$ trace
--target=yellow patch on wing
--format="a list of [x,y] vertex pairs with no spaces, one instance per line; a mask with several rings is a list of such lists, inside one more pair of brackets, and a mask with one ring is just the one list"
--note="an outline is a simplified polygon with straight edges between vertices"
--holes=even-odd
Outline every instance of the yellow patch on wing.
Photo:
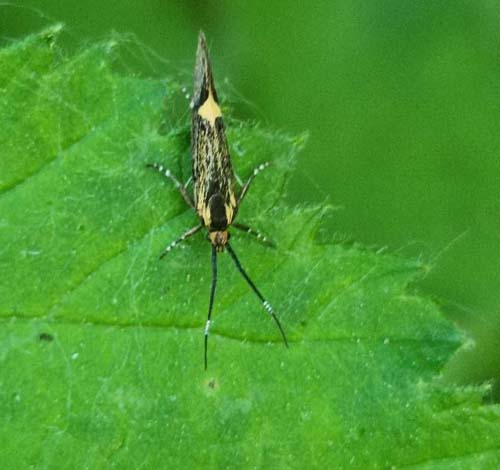
[[214,99],[211,88],[209,88],[209,92],[208,96],[206,100],[203,104],[198,110],[198,115],[209,122],[213,126],[215,125],[215,121],[217,117],[222,117],[221,111],[219,106]]
[[201,216],[203,219],[204,225],[205,227],[209,227],[211,223],[211,215],[208,206],[202,205],[199,208],[198,212]]
[[231,224],[233,220],[234,210],[232,206],[228,205],[226,205],[225,208],[227,224],[229,225]]

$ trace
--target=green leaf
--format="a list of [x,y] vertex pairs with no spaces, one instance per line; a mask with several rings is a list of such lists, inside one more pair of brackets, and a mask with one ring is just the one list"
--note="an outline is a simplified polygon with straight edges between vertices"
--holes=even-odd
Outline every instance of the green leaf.
[[322,219],[332,214],[326,207],[287,207],[285,186],[305,138],[288,136],[253,125],[226,120],[234,165],[243,180],[260,162],[271,161],[272,166],[256,178],[238,218],[270,235],[279,245],[274,251],[233,230],[233,245],[250,276],[272,303],[288,335],[291,347],[285,350],[276,327],[225,254],[219,257],[219,280],[209,352],[209,371],[203,371],[203,328],[207,310],[210,276],[210,247],[200,234],[159,261],[160,250],[198,220],[169,182],[144,166],[147,162],[161,161],[185,181],[189,175],[189,131],[187,123],[161,125],[164,104],[168,120],[181,85],[120,75],[113,69],[117,40],[94,45],[66,59],[54,42],[58,26],[0,51],[0,143],[0,322],[0,460],[3,468],[403,468],[434,469],[497,468],[500,464],[500,408],[481,404],[484,388],[459,388],[442,385],[439,371],[464,340],[430,300],[413,293],[408,285],[427,268],[421,263],[356,247],[338,246],[322,227]]

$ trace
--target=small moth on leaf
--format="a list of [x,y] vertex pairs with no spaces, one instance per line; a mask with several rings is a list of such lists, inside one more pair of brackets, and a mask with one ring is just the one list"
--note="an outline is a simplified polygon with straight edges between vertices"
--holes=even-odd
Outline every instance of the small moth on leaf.
[[188,230],[166,247],[160,255],[161,259],[176,246],[205,227],[208,231],[208,236],[212,249],[211,255],[212,275],[207,320],[204,331],[204,365],[206,371],[208,363],[208,336],[211,322],[217,279],[217,253],[227,250],[238,270],[262,303],[265,310],[274,320],[280,332],[286,347],[288,343],[283,329],[270,304],[259,291],[244,269],[229,242],[230,235],[228,230],[230,226],[248,233],[267,245],[273,246],[273,243],[257,231],[244,224],[235,222],[238,210],[255,176],[270,164],[264,163],[256,167],[237,195],[235,191],[236,179],[232,166],[218,97],[215,89],[206,40],[201,30],[199,34],[194,77],[194,90],[191,103],[192,115],[192,135],[191,139],[192,161],[192,176],[194,187],[194,198],[187,192],[187,186],[180,183],[170,170],[157,163],[147,165],[157,170],[172,181],[188,205],[194,209],[199,217],[200,223]]

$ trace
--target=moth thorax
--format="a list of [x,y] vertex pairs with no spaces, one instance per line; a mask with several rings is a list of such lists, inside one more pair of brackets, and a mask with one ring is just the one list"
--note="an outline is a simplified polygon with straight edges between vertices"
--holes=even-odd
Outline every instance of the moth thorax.
[[224,250],[226,244],[227,244],[229,237],[229,232],[226,230],[222,231],[213,231],[209,232],[209,238],[212,244],[216,249],[219,252],[225,251]]
[[[226,229],[231,220],[228,220],[227,213],[227,209],[224,198],[220,192],[215,192],[210,198],[208,203],[209,215],[209,227],[210,231],[222,231]],[[207,225],[207,220],[205,220],[205,225]]]

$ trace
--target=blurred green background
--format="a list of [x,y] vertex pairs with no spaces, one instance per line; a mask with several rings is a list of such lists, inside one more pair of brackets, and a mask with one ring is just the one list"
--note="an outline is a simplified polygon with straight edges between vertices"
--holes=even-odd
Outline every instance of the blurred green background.
[[261,121],[264,125],[296,133],[308,130],[311,138],[302,158],[289,197],[294,203],[327,200],[340,208],[328,223],[333,236],[428,260],[430,269],[425,279],[415,287],[440,301],[447,315],[467,331],[475,343],[458,353],[445,372],[445,378],[462,384],[490,382],[494,385],[488,399],[500,401],[500,278],[497,273],[500,262],[500,3],[489,0],[374,0],[286,1],[172,1],[146,0],[96,1],[29,0],[0,4],[0,36],[4,44],[59,20],[67,25],[66,48],[74,48],[93,40],[108,37],[112,30],[136,35],[130,38],[130,55],[122,59],[127,68],[144,75],[166,76],[173,73],[181,76],[189,90],[198,29],[205,30],[210,45],[217,82],[223,84],[236,116]]

